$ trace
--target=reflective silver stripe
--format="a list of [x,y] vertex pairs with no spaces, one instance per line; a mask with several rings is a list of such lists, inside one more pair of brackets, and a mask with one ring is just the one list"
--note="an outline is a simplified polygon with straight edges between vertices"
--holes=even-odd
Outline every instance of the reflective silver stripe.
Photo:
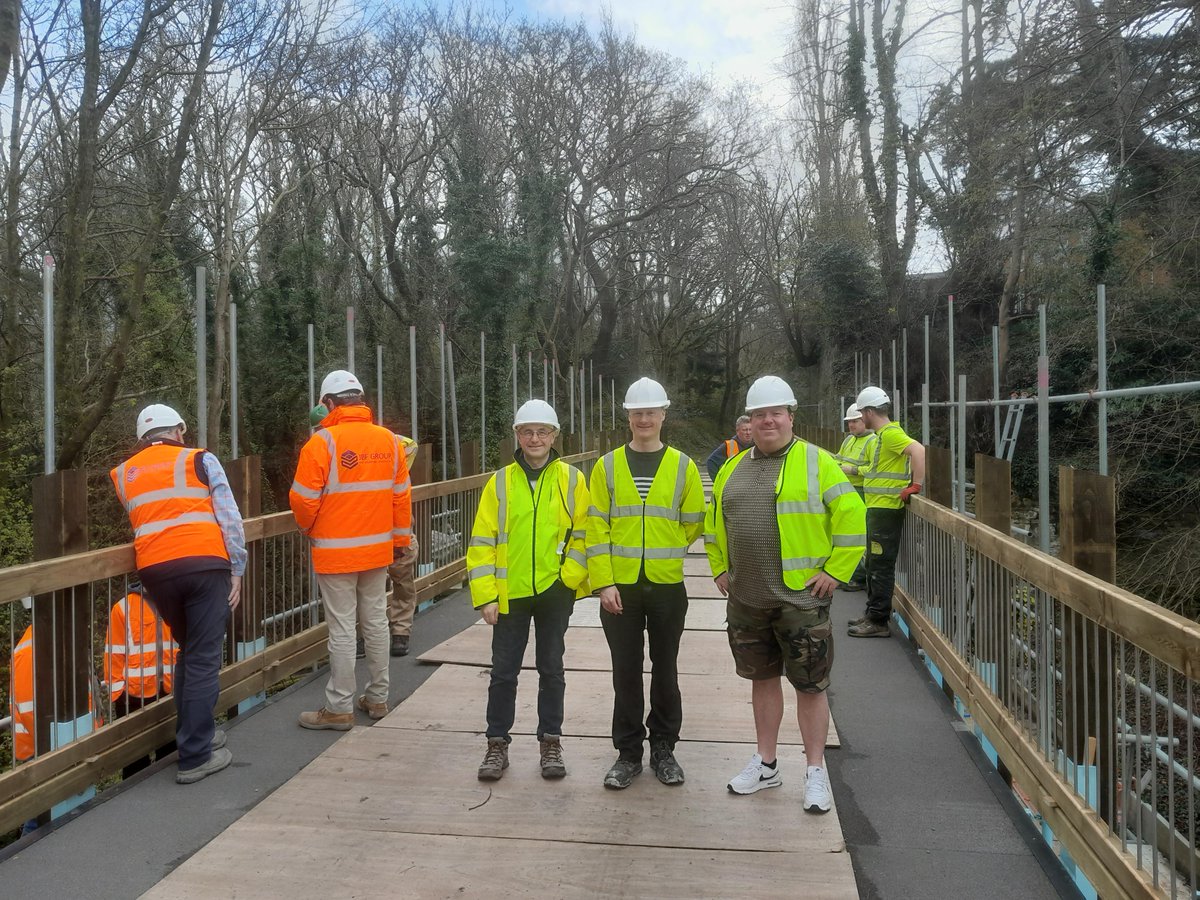
[[837,547],[856,547],[865,546],[867,537],[866,534],[846,534],[842,535],[832,535],[832,546]]
[[340,482],[337,465],[336,443],[332,435],[326,428],[317,433],[326,445],[329,453],[329,464],[327,476],[327,481],[324,489],[326,492],[337,486]]
[[706,544],[715,544],[717,540],[717,537],[715,533],[710,533],[706,532],[703,536],[704,542]]
[[497,500],[498,543],[503,544],[508,543],[507,513],[507,484],[509,467],[505,467],[494,475]]
[[[616,515],[615,508],[615,456],[618,451],[613,451],[603,457],[603,463],[609,500],[609,516]],[[610,520],[606,518],[605,521]]]
[[34,711],[34,702],[32,701],[23,702],[14,704],[15,708],[18,713],[30,713]]
[[320,549],[348,549],[371,546],[382,543],[390,543],[392,536],[391,532],[385,532],[376,534],[344,538],[312,538],[312,547]]
[[394,484],[392,489],[394,493],[403,493],[412,489],[411,479],[407,479],[398,485]]
[[469,546],[478,547],[495,547],[497,543],[495,538],[486,536],[473,536],[469,539]]
[[566,554],[567,558],[582,566],[586,565],[585,555],[576,550],[568,550]]
[[[157,666],[151,666],[149,667],[130,667],[126,669],[126,674],[127,678],[132,677],[142,677],[140,678],[155,676],[159,673]],[[171,672],[171,668],[169,665],[166,670]]]
[[652,548],[632,547],[621,545],[613,545],[612,555],[627,558],[664,559],[681,559],[687,556],[687,547],[663,548]]
[[211,513],[201,512],[182,514],[172,519],[154,521],[135,529],[134,536],[138,538],[161,532],[169,528],[188,524],[205,523],[218,524],[215,515]]
[[596,556],[607,555],[611,553],[611,544],[607,543],[599,543],[591,545],[586,548],[586,557],[589,559]]
[[474,580],[489,576],[494,576],[496,573],[496,567],[490,564],[473,567],[468,572],[468,576],[470,580]]
[[126,682],[123,680],[113,682],[110,686],[110,691],[123,690],[126,686]]
[[691,460],[685,455],[679,452],[679,461],[678,470],[676,476],[675,488],[672,503],[673,509],[677,512],[681,506],[688,464]]
[[823,502],[827,505],[833,502],[837,498],[848,493],[856,493],[855,489],[849,482],[843,481],[835,484],[825,491],[822,497]]
[[639,546],[633,547],[621,545],[612,545],[611,551],[611,555],[616,557],[642,559],[642,548]]
[[308,487],[297,481],[293,481],[290,490],[305,498],[316,500],[321,498],[321,492]]
[[21,643],[17,645],[14,649],[14,654],[28,648],[32,648],[32,640],[28,640]]
[[655,505],[646,505],[644,508],[646,517],[662,518],[669,521],[680,522],[680,514],[678,506],[672,507],[666,507]]
[[126,492],[126,485],[125,480],[128,462],[127,461],[116,468],[116,483],[120,501],[128,512],[128,500]]
[[606,523],[610,521],[610,517],[608,513],[599,509],[595,505],[589,506],[588,515],[597,517]]
[[776,505],[776,509],[777,515],[796,514],[817,514],[825,512],[824,504],[818,498],[815,502],[811,501],[779,501]]
[[869,470],[863,473],[865,477],[870,477],[882,480],[908,480],[910,476],[907,471],[901,472],[895,471]]
[[570,533],[571,539],[585,539],[586,535],[586,529],[573,529]]
[[503,567],[497,567],[496,572],[496,578],[502,580],[507,578],[507,568]]
[[904,488],[900,487],[877,487],[864,485],[864,493],[870,494],[887,495],[900,495]]
[[126,655],[127,651],[125,646],[121,645],[111,645],[106,647],[105,652],[118,655]]
[[391,532],[392,537],[412,536],[412,528],[394,528]]
[[679,512],[679,521],[685,523],[703,522],[705,513],[701,512]]
[[[610,507],[611,515],[615,517],[638,517],[642,515],[643,510],[643,506],[639,505],[632,505],[616,506],[614,505]],[[661,510],[666,508],[646,506],[645,509],[648,514],[656,515],[658,513],[651,513],[650,510]]]
[[18,721],[14,723],[14,733],[19,734],[29,734],[30,732],[28,728],[23,724]]
[[575,515],[576,492],[580,475],[579,471],[572,466],[568,466],[568,486],[567,491],[566,506],[568,517],[573,524]]
[[349,482],[340,482],[334,486],[326,485],[326,494],[380,491],[389,491],[393,485],[392,481],[384,480]]
[[823,557],[808,557],[786,558],[782,560],[782,567],[783,571],[790,571],[821,568],[829,557],[825,556]]
[[209,490],[204,487],[197,487],[193,488],[176,486],[147,492],[136,497],[129,501],[126,506],[128,512],[147,504],[174,499],[203,499],[209,497]]

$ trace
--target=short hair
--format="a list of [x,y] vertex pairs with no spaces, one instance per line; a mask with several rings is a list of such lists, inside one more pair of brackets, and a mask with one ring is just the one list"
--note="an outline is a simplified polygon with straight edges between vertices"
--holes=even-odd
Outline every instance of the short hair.
[[182,425],[173,425],[152,430],[143,435],[140,442],[148,444],[160,439],[173,432],[179,429]]
[[739,427],[745,424],[749,424],[751,421],[751,416],[744,414],[739,416],[736,422],[735,427]]
[[860,407],[860,412],[868,411],[868,410],[890,419],[890,404],[884,404],[877,406],[870,406]]
[[356,405],[362,405],[365,401],[365,395],[360,391],[347,391],[339,394],[329,396],[333,402],[333,406]]

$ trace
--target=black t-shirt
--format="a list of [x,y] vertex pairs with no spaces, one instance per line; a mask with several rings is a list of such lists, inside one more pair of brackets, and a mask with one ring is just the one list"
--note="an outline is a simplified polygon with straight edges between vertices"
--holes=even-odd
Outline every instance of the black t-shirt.
[[626,446],[626,459],[635,485],[642,500],[645,501],[654,478],[665,454],[666,446],[665,444],[657,450],[649,452],[635,451],[630,444]]

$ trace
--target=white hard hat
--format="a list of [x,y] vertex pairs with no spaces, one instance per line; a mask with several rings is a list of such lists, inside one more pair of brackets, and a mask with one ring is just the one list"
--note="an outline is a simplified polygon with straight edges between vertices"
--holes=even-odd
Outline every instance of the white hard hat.
[[861,409],[866,407],[877,408],[890,404],[890,399],[884,390],[876,386],[868,386],[861,391],[856,400],[857,407]]
[[514,418],[513,429],[516,430],[520,425],[542,424],[551,426],[557,431],[560,427],[558,417],[552,406],[543,400],[539,399],[532,399],[521,405]]
[[186,432],[186,425],[179,413],[172,408],[162,404],[153,404],[143,409],[138,415],[136,426],[136,436],[139,441],[148,433],[156,430],[178,426],[183,426]]
[[746,413],[754,410],[779,406],[783,406],[795,410],[797,403],[793,390],[783,379],[773,375],[767,375],[759,378],[751,385],[747,393],[746,404]]
[[857,404],[851,404],[847,409],[846,413],[843,418],[844,421],[857,420],[861,419],[862,415]]
[[626,393],[623,407],[627,410],[633,410],[659,408],[666,409],[671,405],[664,387],[656,381],[647,377],[642,377],[630,385]]
[[320,391],[320,399],[329,396],[337,396],[344,393],[353,392],[365,393],[361,383],[354,374],[345,370],[333,370],[323,379]]

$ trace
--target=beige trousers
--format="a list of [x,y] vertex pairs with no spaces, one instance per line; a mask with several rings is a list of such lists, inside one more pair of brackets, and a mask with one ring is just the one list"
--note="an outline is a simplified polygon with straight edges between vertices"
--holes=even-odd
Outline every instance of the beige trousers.
[[355,670],[356,621],[360,624],[365,646],[368,683],[364,693],[369,703],[387,703],[389,696],[389,640],[387,627],[386,568],[378,568],[362,572],[338,574],[316,574],[328,626],[328,647],[330,659],[330,676],[326,689],[326,708],[333,713],[352,713],[357,684]]

